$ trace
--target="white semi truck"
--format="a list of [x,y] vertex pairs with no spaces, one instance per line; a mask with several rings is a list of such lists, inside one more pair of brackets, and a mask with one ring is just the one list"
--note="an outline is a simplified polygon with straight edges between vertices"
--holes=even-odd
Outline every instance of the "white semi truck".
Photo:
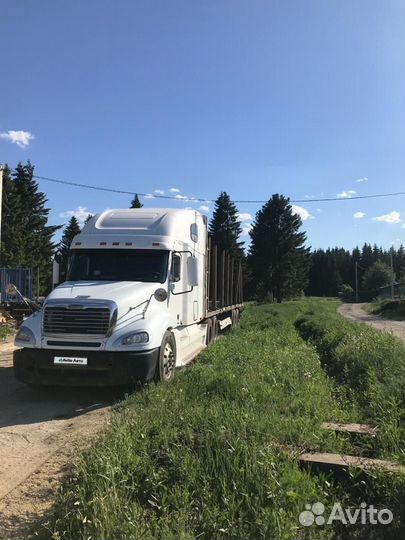
[[155,209],[111,209],[93,217],[72,241],[66,281],[55,288],[45,300],[43,307],[25,320],[15,338],[14,368],[17,379],[32,385],[81,385],[106,386],[128,384],[135,380],[171,380],[177,367],[186,365],[224,329],[237,323],[242,307],[242,276],[240,263],[211,244],[207,229],[207,217],[193,210]]

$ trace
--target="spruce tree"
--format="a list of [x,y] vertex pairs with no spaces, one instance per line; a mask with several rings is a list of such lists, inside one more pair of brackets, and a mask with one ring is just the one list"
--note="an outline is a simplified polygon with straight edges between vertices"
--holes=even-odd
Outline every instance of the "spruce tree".
[[135,208],[142,208],[143,206],[143,204],[141,203],[137,194],[135,194],[133,199],[132,199],[130,208],[132,209]]
[[11,268],[20,266],[23,258],[22,237],[22,206],[21,199],[11,175],[11,170],[6,164],[3,171],[2,215],[1,231],[2,235],[1,241],[0,266]]
[[56,258],[59,264],[60,272],[60,281],[62,282],[66,280],[67,266],[69,252],[71,243],[73,239],[76,235],[80,233],[80,227],[78,222],[75,216],[72,216],[69,221],[63,232],[61,240],[58,247]]
[[44,193],[38,191],[38,185],[33,178],[34,168],[30,162],[25,165],[19,163],[13,173],[13,180],[19,203],[20,212],[19,217],[18,236],[20,244],[17,265],[34,268],[39,273],[41,293],[45,293],[49,287],[52,267],[52,259],[55,249],[52,239],[55,232],[61,226],[48,226],[48,219],[50,208],[46,208],[47,199]]
[[248,261],[256,287],[256,294],[261,298],[274,298],[279,302],[288,297],[293,296],[303,291],[307,284],[307,278],[309,263],[309,248],[305,248],[306,234],[299,230],[302,225],[302,220],[298,215],[294,214],[288,198],[276,193],[257,213],[253,227],[250,232],[251,240],[250,252]]
[[240,259],[244,257],[243,246],[244,242],[238,241],[242,231],[241,223],[238,218],[237,208],[226,192],[221,192],[217,199],[216,199],[212,218],[209,225],[209,232],[212,238],[213,243],[218,246],[219,249],[228,251],[235,259]]

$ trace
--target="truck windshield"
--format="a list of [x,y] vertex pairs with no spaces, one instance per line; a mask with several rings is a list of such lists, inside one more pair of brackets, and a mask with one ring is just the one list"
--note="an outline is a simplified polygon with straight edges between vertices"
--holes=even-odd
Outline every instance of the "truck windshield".
[[157,282],[162,283],[166,280],[168,263],[168,251],[159,250],[109,249],[76,249],[70,252],[67,277],[67,281],[126,281]]

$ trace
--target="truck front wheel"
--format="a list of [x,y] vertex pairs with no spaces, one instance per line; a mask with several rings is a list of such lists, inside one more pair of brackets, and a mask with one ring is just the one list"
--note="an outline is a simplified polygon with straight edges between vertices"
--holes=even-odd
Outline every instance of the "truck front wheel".
[[173,335],[170,331],[166,331],[163,337],[162,342],[159,353],[158,363],[156,373],[156,380],[163,382],[168,382],[172,380],[174,376],[176,363],[176,344],[175,339]]

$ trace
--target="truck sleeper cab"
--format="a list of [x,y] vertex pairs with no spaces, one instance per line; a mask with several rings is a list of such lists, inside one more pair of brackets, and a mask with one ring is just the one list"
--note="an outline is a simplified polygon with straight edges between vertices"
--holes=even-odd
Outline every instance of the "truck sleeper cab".
[[176,367],[186,365],[226,327],[237,322],[242,305],[241,271],[227,254],[219,254],[208,238],[206,217],[193,210],[151,209],[132,209],[128,210],[109,210],[93,217],[72,242],[66,281],[55,288],[46,299],[42,309],[32,315],[24,322],[16,336],[15,343],[20,348],[14,352],[15,377],[26,383],[36,385],[106,386],[128,384],[135,380],[172,380]]

